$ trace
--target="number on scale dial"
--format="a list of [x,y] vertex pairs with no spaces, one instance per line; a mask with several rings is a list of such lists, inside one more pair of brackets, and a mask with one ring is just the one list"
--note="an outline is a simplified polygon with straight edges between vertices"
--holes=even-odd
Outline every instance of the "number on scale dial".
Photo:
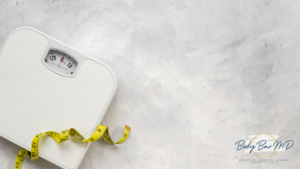
[[78,64],[76,60],[72,57],[66,53],[62,52],[58,50],[50,50],[47,55],[44,61],[45,61],[46,64],[55,71],[60,73],[68,75],[72,75],[75,71],[76,69]]

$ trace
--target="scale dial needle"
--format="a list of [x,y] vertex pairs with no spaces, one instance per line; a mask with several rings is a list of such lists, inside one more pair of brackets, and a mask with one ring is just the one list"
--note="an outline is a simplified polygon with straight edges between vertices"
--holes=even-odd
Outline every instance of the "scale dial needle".
[[60,61],[59,66],[64,59],[65,55],[65,52],[61,60]]

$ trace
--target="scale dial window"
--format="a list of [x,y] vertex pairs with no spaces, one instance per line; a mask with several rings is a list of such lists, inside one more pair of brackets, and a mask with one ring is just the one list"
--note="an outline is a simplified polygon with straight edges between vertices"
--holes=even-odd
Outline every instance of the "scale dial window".
[[76,60],[73,57],[66,53],[61,51],[52,49],[52,50],[49,51],[44,61],[47,66],[48,64],[48,67],[58,73],[70,76],[76,71],[78,64]]

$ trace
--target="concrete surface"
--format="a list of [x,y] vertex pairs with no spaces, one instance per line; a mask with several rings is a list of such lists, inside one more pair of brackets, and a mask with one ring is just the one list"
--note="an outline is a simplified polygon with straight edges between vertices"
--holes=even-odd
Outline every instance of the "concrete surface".
[[[118,81],[118,92],[103,123],[109,126],[112,137],[116,140],[120,138],[125,123],[133,129],[127,142],[118,146],[106,144],[103,140],[92,144],[79,169],[110,168],[114,169],[167,168],[179,169],[186,168],[222,168],[226,169],[241,168],[247,169],[262,168],[299,168],[300,113],[300,73],[300,0],[228,0],[167,0],[163,1],[113,0],[109,1],[99,0],[84,1],[40,0],[0,0],[0,45],[13,29],[23,26],[31,26],[109,65],[116,74]],[[277,134],[282,141],[295,140],[295,145],[289,150],[275,154],[271,159],[290,159],[290,161],[273,164],[255,164],[247,162],[240,162],[239,159],[258,159],[252,154],[246,154],[237,151],[236,142],[261,133]],[[0,169],[14,169],[15,156],[21,148],[0,137]],[[58,167],[42,159],[32,162],[27,157],[22,169],[37,169],[42,168],[57,169]]]

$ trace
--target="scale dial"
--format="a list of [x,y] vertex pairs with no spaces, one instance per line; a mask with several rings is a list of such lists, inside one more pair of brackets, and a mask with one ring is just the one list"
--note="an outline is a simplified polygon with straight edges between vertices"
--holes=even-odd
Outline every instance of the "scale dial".
[[75,72],[78,64],[76,60],[71,56],[64,52],[57,50],[53,50],[53,49],[49,51],[44,61],[49,67],[51,69],[61,74],[68,75],[70,76],[71,75]]

